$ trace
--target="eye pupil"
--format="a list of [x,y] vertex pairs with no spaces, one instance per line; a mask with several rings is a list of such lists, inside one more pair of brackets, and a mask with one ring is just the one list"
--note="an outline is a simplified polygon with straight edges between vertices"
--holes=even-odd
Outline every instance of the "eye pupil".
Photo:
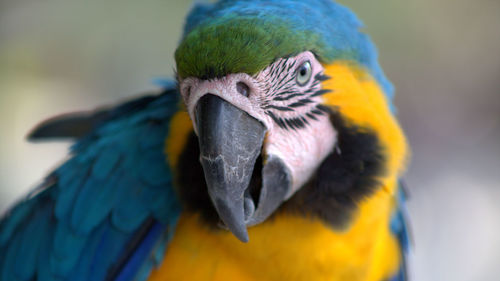
[[302,67],[300,71],[300,74],[301,76],[305,76],[307,73],[307,69],[304,67]]

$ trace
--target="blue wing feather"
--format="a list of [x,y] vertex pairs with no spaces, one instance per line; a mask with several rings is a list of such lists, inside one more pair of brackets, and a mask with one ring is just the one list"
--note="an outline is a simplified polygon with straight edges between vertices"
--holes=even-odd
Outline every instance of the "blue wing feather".
[[[136,274],[143,265],[144,261],[150,256],[155,244],[161,236],[161,234],[164,230],[164,226],[158,223],[155,223],[148,232],[142,243],[139,246],[134,253],[130,258],[115,280],[116,281],[130,281],[135,279]],[[149,267],[149,263],[147,266]]]
[[393,213],[390,226],[393,234],[397,237],[401,250],[401,254],[402,260],[400,268],[396,275],[391,278],[390,281],[408,281],[406,263],[406,257],[409,250],[409,242],[410,238],[408,228],[406,216],[405,201],[406,203],[407,192],[404,184],[401,180],[399,186],[397,197],[397,210]]
[[[158,254],[159,249],[164,250],[172,234],[180,212],[180,205],[173,189],[171,172],[166,162],[163,145],[168,132],[170,118],[177,110],[178,96],[175,90],[166,90],[162,95],[141,98],[107,111],[98,111],[106,118],[73,145],[71,158],[48,177],[54,181],[50,187],[39,191],[37,195],[31,196],[12,209],[0,222],[0,280],[106,280],[112,268],[117,276],[128,276],[129,280],[146,275],[162,256]],[[150,228],[144,236],[143,226],[149,220],[162,227]],[[123,268],[118,265],[119,260],[125,266],[133,261],[134,267],[128,268],[125,275],[119,275]],[[82,122],[86,118],[76,118]],[[135,246],[131,247],[132,240]]]

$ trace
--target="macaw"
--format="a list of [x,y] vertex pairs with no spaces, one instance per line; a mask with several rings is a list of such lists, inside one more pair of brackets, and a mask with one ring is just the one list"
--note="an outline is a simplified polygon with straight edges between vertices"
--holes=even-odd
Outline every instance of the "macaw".
[[378,64],[376,50],[368,36],[360,32],[361,23],[347,8],[328,0],[221,0],[215,3],[196,5],[188,15],[183,36],[175,53],[177,82],[163,82],[161,91],[113,107],[59,116],[42,123],[29,134],[32,140],[67,138],[75,140],[69,159],[49,174],[39,186],[5,215],[0,223],[0,280],[313,280],[406,280],[405,256],[408,240],[404,217],[404,194],[399,180],[406,166],[408,150],[404,135],[395,118],[392,104],[393,88]]

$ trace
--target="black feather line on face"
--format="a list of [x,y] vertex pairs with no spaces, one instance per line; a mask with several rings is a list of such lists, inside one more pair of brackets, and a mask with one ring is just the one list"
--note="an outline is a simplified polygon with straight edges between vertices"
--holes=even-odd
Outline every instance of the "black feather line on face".
[[271,89],[273,90],[270,95],[271,96],[280,96],[287,92],[293,91],[294,92],[298,92],[292,88],[295,86],[291,83],[294,79],[294,77],[292,77],[288,80],[286,82],[282,82],[286,77],[285,75],[278,85]]
[[317,109],[322,112],[327,114],[331,114],[331,109],[328,107],[321,104],[319,104],[316,106],[316,110]]
[[300,117],[300,118],[305,125],[309,125],[309,123],[305,117],[303,116]]
[[318,109],[314,109],[310,111],[312,112],[311,113],[318,116],[324,115],[324,111],[323,113],[322,111]]
[[310,112],[306,113],[306,115],[307,117],[316,121],[319,120],[314,116],[315,115]]
[[312,88],[310,88],[305,91],[304,90],[304,94],[310,94],[316,91],[316,89],[315,89],[311,87]]
[[287,91],[285,92],[281,92],[280,95],[291,94],[287,96],[279,96],[272,99],[275,101],[285,101],[293,98],[296,97],[305,95],[299,92],[291,92]]
[[[321,105],[316,105],[311,111],[307,112],[304,116],[300,116],[288,118],[282,118],[277,116],[271,111],[267,110],[265,113],[270,116],[275,123],[282,129],[290,129],[295,130],[304,128],[306,125],[310,125],[310,120],[318,121],[317,120],[316,116],[321,116],[331,112],[328,107]],[[283,111],[295,111],[291,108],[295,108],[314,102],[308,99],[304,99],[297,102],[286,107],[280,107],[272,105],[267,105],[263,108],[270,109],[275,109]]]
[[[295,72],[290,74],[290,71],[296,63],[295,60],[286,67],[289,60],[285,59],[276,64],[272,65],[270,74],[272,82],[267,95],[272,99],[266,100],[261,107],[267,111],[273,109],[284,112],[293,112],[295,109],[315,102],[309,98],[320,96],[332,91],[328,89],[317,89],[321,82],[330,79],[330,77],[319,73],[315,75],[312,83],[305,90],[297,89],[297,85],[293,82],[296,78]],[[324,115],[327,111],[326,107],[319,105],[301,116],[289,117],[279,117],[274,115],[273,121],[282,128],[287,128],[295,130],[309,125],[309,121],[314,121],[318,119],[314,116]],[[299,100],[286,105],[284,105],[280,102],[285,102],[299,97],[303,97]],[[287,73],[284,75],[285,67]]]
[[282,208],[285,211],[318,218],[326,222],[334,228],[343,229],[349,226],[361,200],[371,195],[382,186],[378,179],[385,173],[386,156],[375,132],[349,124],[338,113],[329,111],[330,119],[338,134],[338,147],[325,159],[309,182],[296,193]]
[[303,99],[302,99],[296,102],[289,105],[289,107],[290,107],[294,108],[303,106],[307,104],[313,103],[313,101],[307,98]]
[[284,59],[286,60],[282,60],[280,67],[280,71],[281,73],[285,72],[285,70],[287,63],[289,60],[289,58]]
[[287,127],[285,123],[284,124],[283,120],[275,116],[272,112],[268,111],[265,113],[270,116],[277,125],[278,123],[278,126],[284,129],[288,128]]
[[320,84],[320,81],[318,80],[316,80],[312,83],[311,88],[314,88]]
[[291,112],[289,111],[294,111],[293,109],[285,106],[285,107],[283,106],[269,105],[263,108],[266,109],[273,109],[281,111],[286,111]]
[[329,80],[332,77],[322,74],[323,73],[318,73],[315,77],[315,79],[322,82],[323,81]]
[[293,61],[288,67],[286,70],[287,72],[291,72],[289,71],[296,65],[296,61]]
[[295,130],[297,129],[304,128],[305,126],[305,125],[301,120],[300,118],[292,118],[288,119],[285,119],[286,123]]
[[[285,85],[286,85],[290,82],[294,80],[294,77],[287,77],[287,75],[283,75],[283,76],[277,84],[279,85],[279,87],[275,89],[278,91]],[[290,78],[284,83],[283,81],[287,78]]]
[[324,94],[332,92],[332,90],[328,89],[322,89],[315,92],[315,93],[310,96],[313,97],[324,95]]

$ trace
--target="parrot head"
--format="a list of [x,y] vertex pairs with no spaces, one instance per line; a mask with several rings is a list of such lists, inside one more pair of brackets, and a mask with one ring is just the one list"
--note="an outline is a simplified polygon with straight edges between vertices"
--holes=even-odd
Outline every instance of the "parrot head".
[[[213,4],[196,6],[188,18],[183,38],[175,54],[180,92],[199,144],[199,156],[209,197],[223,225],[242,241],[249,241],[247,227],[262,223],[301,190],[306,188],[330,155],[343,148],[339,145],[346,130],[338,126],[331,116],[341,116],[354,125],[375,131],[369,120],[343,116],[371,105],[365,103],[357,109],[351,106],[355,101],[336,101],[337,86],[327,87],[328,83],[350,83],[330,70],[338,61],[356,73],[366,73],[383,91],[385,116],[391,116],[389,101],[392,89],[378,65],[374,48],[368,38],[358,30],[360,25],[354,15],[345,8],[332,2],[317,0],[308,2],[286,0],[280,1],[223,1]],[[376,157],[384,158],[380,149],[375,153]],[[377,174],[388,167],[377,167]],[[358,151],[367,151],[362,146]],[[333,169],[330,173],[339,173]],[[352,99],[357,99],[355,92]]]

